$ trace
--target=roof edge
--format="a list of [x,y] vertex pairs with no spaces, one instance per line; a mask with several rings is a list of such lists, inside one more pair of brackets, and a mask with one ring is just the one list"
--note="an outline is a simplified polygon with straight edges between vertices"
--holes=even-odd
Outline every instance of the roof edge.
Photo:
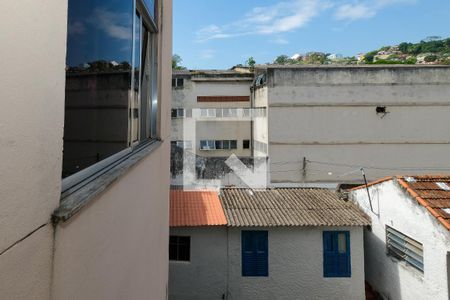
[[401,185],[400,186],[404,188],[408,194],[427,210],[448,230],[450,231],[450,224],[446,222],[444,218],[433,208],[430,206],[429,202],[425,200],[417,194],[414,190],[410,188],[406,182],[401,178],[397,178],[397,182]]

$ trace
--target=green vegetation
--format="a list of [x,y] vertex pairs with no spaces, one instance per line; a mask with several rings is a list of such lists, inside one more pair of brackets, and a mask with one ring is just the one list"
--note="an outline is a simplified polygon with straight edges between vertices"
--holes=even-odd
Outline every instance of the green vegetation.
[[187,69],[185,67],[181,65],[182,61],[182,57],[177,54],[173,54],[172,59],[172,69],[179,70],[183,70]]

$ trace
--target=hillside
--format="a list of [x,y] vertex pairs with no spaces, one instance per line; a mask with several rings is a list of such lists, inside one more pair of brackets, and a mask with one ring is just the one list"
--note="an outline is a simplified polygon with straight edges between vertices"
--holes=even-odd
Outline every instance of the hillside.
[[279,55],[273,62],[273,64],[285,65],[306,64],[341,64],[345,65],[352,64],[439,64],[450,65],[450,38],[444,39],[439,39],[435,37],[431,37],[416,43],[410,43],[404,42],[395,46],[386,46],[379,49],[367,53],[363,53],[353,57],[344,57],[338,54],[332,54],[320,52],[311,52],[304,54],[296,54],[291,57],[284,55]]

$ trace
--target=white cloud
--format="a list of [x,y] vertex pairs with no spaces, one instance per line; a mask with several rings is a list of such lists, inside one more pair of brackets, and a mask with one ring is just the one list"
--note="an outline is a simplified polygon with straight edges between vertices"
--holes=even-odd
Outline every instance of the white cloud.
[[216,51],[212,49],[206,49],[202,51],[201,51],[200,55],[201,59],[208,60],[206,59],[211,59],[215,57]]
[[94,10],[93,15],[89,21],[92,24],[109,35],[111,37],[118,39],[129,40],[131,39],[130,24],[130,18],[128,14],[120,13],[113,12],[102,8],[98,8]]
[[197,41],[203,41],[218,39],[222,39],[248,35],[268,35],[292,31],[305,26],[315,17],[323,11],[332,7],[332,3],[325,0],[294,0],[280,2],[274,5],[263,7],[258,7],[254,8],[242,18],[242,21],[238,21],[220,26],[212,24],[201,29],[197,32]]
[[353,21],[363,19],[368,19],[376,16],[379,11],[389,6],[399,4],[413,4],[417,2],[416,0],[362,0],[358,0],[350,3],[348,1],[341,4],[337,9],[335,13],[335,19],[342,21]]
[[86,30],[86,29],[83,23],[79,21],[77,21],[70,23],[68,26],[68,32],[70,35],[77,34],[83,34]]
[[289,44],[289,41],[286,39],[282,37],[275,37],[275,38],[270,40],[270,42],[275,44],[284,45]]

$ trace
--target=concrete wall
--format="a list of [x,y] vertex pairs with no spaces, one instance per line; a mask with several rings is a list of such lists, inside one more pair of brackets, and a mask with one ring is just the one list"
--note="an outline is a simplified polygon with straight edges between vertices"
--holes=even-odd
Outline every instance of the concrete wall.
[[0,96],[2,108],[0,112],[0,166],[1,172],[0,183],[0,299],[48,299],[50,295],[51,268],[53,241],[52,225],[49,225],[52,212],[58,206],[61,192],[62,144],[64,112],[65,64],[66,50],[67,0],[25,1],[4,0],[0,5],[0,53],[2,70],[8,70],[0,73]]
[[[433,169],[438,173],[440,166],[450,163],[447,153],[450,149],[450,127],[445,120],[450,113],[450,68],[441,66],[427,67],[368,66],[364,67],[308,67],[268,69],[268,86],[255,91],[255,103],[268,102],[268,121],[269,155],[271,163],[271,179],[272,183],[291,182],[361,182],[362,176],[356,171],[360,166],[377,167],[382,169],[367,168],[366,172],[369,180],[404,172],[404,168]],[[308,160],[331,164],[308,164],[305,178],[302,171],[304,156]],[[376,114],[376,106],[386,106],[387,114]],[[333,164],[351,165],[349,167]]]
[[227,286],[226,282],[227,278],[227,230],[225,226],[219,227],[181,228],[170,228],[170,235],[187,236],[191,236],[191,262],[170,261],[169,268],[169,300],[221,300],[223,295],[226,294]]
[[63,142],[67,21],[67,1],[54,0],[36,1],[15,1],[5,0],[0,5],[0,34],[2,66],[6,71],[0,75],[0,97],[5,108],[0,111],[0,167],[3,171],[0,182],[0,299],[165,299],[168,275],[167,253],[168,235],[169,163],[171,90],[170,86],[172,45],[171,26],[172,0],[164,1],[163,33],[160,37],[160,69],[161,131],[162,145],[99,196],[69,221],[54,228],[51,223],[52,212],[59,206],[61,194],[61,183]]
[[56,229],[53,293],[53,299],[166,299],[168,276],[168,213],[170,176],[169,172],[170,146],[171,72],[170,63],[172,51],[172,1],[163,1],[162,31],[159,36],[158,79],[160,106],[160,134],[163,144],[130,170],[126,175],[116,182],[68,222],[59,224]]
[[[364,281],[363,227],[329,228],[325,227],[317,228],[229,228],[228,238],[229,272],[227,278],[226,257],[226,231],[215,229],[171,229],[171,234],[191,235],[191,263],[170,262],[170,284],[169,288],[171,299],[220,299],[224,289],[228,285],[228,299],[250,300],[261,299],[365,299]],[[352,278],[323,278],[323,245],[322,234],[323,230],[350,230]],[[241,230],[269,230],[269,277],[242,277],[241,238]]]
[[[363,231],[362,227],[346,228],[323,228],[279,228],[269,229],[269,277],[241,277],[241,230],[255,230],[250,228],[230,229],[229,236],[230,270],[229,299],[314,299],[365,299],[364,282]],[[323,230],[350,230],[352,274],[352,278],[323,278],[323,247],[322,234]],[[264,228],[257,228],[256,230],[264,230]]]
[[[352,200],[356,202],[372,218],[372,230],[364,232],[365,261],[366,279],[374,289],[381,293],[387,299],[449,299],[447,269],[447,253],[450,249],[450,234],[426,209],[408,196],[396,182],[388,181],[369,188],[375,214],[371,212],[367,192],[363,189],[355,191],[350,194]],[[386,224],[423,244],[424,264],[424,274],[410,266],[391,257],[386,254]]]

